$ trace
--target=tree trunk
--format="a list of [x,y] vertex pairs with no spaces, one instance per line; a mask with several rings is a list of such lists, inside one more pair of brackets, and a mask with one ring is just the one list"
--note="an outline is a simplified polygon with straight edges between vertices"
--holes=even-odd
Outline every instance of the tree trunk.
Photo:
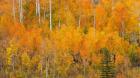
[[94,26],[94,36],[96,36],[96,12],[94,8],[94,24],[93,22]]
[[121,23],[121,36],[124,37],[125,35],[125,24],[123,20]]
[[46,6],[44,6],[44,20],[45,22],[46,14]]
[[78,27],[80,28],[81,26],[81,16],[79,15]]
[[22,0],[19,0],[19,15],[20,23],[23,23],[23,11],[22,4]]
[[38,16],[38,21],[40,25],[40,0],[36,0],[36,16]]
[[49,62],[47,60],[46,65],[46,78],[48,78],[48,72]]
[[52,31],[52,0],[49,0],[50,13],[50,31]]
[[93,11],[94,14],[92,15],[94,16],[93,21],[94,33],[94,37],[96,34],[96,4],[100,1],[96,0],[92,0],[93,6],[94,13]]
[[15,0],[13,0],[13,17],[15,22],[16,18],[16,15],[15,12],[16,14],[15,9]]
[[84,78],[86,78],[86,59],[84,59],[83,62],[83,66],[84,70],[83,68],[84,74],[83,72]]
[[39,21],[39,25],[41,20],[40,18],[41,14],[40,16],[40,1],[38,0],[38,9]]
[[38,0],[36,0],[36,17],[38,14]]
[[59,4],[58,8],[59,6],[58,10],[59,8],[58,12],[59,10],[59,14],[58,17],[59,15],[58,22],[58,27],[61,28],[61,23],[60,19],[61,21],[60,16],[61,12],[60,14],[61,4],[61,0],[59,0],[58,6]]

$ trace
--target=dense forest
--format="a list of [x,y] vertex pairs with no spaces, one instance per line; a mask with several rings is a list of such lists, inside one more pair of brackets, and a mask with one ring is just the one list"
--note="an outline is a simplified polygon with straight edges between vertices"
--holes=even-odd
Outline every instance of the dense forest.
[[0,0],[0,78],[140,78],[140,0]]

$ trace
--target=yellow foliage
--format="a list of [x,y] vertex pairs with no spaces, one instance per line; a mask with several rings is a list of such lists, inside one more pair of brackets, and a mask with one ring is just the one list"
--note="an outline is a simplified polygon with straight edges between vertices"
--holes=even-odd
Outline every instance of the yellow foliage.
[[21,60],[23,65],[28,68],[31,66],[31,61],[29,55],[25,52],[23,52],[21,56]]
[[[52,0],[52,26],[53,30],[51,31],[49,30],[50,20],[49,16],[50,9],[49,4],[49,0],[40,0],[40,10],[41,14],[40,19],[41,22],[39,24],[35,21],[40,17],[36,13],[36,8],[35,0],[29,2],[29,4],[26,4],[26,0],[23,1],[23,19],[24,17],[23,23],[19,23],[19,11],[18,13],[19,8],[17,2],[15,2],[15,8],[16,20],[13,20],[13,15],[12,8],[13,10],[12,0],[1,0],[0,3],[0,46],[1,50],[0,51],[2,63],[3,65],[3,58],[5,58],[4,63],[6,60],[6,65],[11,66],[14,62],[13,70],[15,66],[15,73],[19,70],[21,62],[23,67],[32,69],[26,73],[33,72],[37,69],[38,72],[43,71],[42,73],[37,74],[43,77],[45,71],[45,65],[41,62],[45,60],[48,61],[48,66],[50,63],[50,68],[47,69],[50,76],[53,69],[53,64],[56,64],[56,68],[53,73],[55,72],[59,75],[65,75],[70,72],[75,73],[79,70],[83,69],[83,59],[86,59],[87,63],[88,63],[86,68],[86,73],[89,72],[89,74],[96,71],[89,71],[94,65],[99,65],[103,56],[99,55],[101,54],[100,50],[105,47],[108,51],[116,56],[115,65],[118,66],[119,64],[127,62],[125,57],[129,55],[127,54],[133,49],[140,55],[140,50],[139,46],[140,42],[139,38],[140,30],[140,21],[139,23],[140,13],[139,9],[140,7],[140,0],[127,0],[129,1],[121,0],[100,0],[95,6],[92,0]],[[137,44],[135,47],[131,41],[131,33],[136,33],[137,38],[134,39]],[[119,74],[116,78],[124,78],[124,74]],[[72,64],[77,70],[71,70]],[[76,75],[77,78],[82,78],[82,75]],[[124,37],[119,35],[124,31]],[[6,72],[12,71],[6,68]],[[14,55],[17,58],[13,58]],[[4,51],[6,47],[6,52]],[[59,25],[60,23],[60,27],[58,27]],[[81,25],[78,27],[76,26]],[[18,57],[18,62],[17,60]],[[68,77],[63,77],[66,78]]]
[[13,60],[14,59],[12,59],[15,54],[16,56],[17,50],[17,46],[16,46],[11,42],[9,46],[9,47],[6,48],[6,61],[8,65],[11,65]]
[[7,48],[7,54],[6,52],[7,60],[7,64],[9,65],[13,64],[11,63],[12,59],[11,61],[12,55],[12,49],[11,48]]

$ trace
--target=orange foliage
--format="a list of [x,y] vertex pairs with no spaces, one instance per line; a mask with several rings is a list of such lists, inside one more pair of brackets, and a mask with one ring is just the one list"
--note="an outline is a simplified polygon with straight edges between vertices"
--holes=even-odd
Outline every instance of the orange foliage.
[[121,3],[117,3],[113,12],[113,16],[116,23],[119,24],[122,22],[120,21],[125,21],[128,16],[128,13],[126,7]]
[[89,52],[88,45],[86,40],[82,40],[81,49],[80,48],[80,53],[82,57],[88,57]]
[[25,30],[24,26],[19,24],[20,23],[16,23],[16,24],[12,26],[8,26],[8,33],[11,38],[15,38],[13,37],[18,38],[19,38],[24,34]]
[[104,29],[102,28],[106,26],[104,26],[105,22],[109,19],[106,18],[107,12],[106,12],[104,7],[100,5],[99,4],[96,8],[96,23],[97,27],[96,25],[97,30],[99,30]]
[[[51,32],[49,29],[49,9],[48,0],[40,0],[40,8],[41,14],[40,18],[41,22],[39,24],[36,22],[38,18],[35,13],[36,7],[35,0],[29,1],[29,4],[26,5],[26,0],[24,0],[23,5],[23,16],[24,20],[22,24],[18,23],[19,19],[19,14],[17,10],[17,3],[15,3],[16,16],[16,20],[13,20],[13,17],[11,13],[12,0],[7,2],[1,0],[0,3],[1,4],[0,9],[0,48],[2,48],[2,52],[7,55],[4,58],[8,59],[9,65],[12,65],[13,57],[13,53],[18,57],[21,62],[26,68],[30,68],[32,72],[38,66],[39,71],[46,71],[47,69],[52,72],[53,66],[51,67],[52,63],[57,68],[58,65],[62,71],[65,66],[65,76],[67,72],[71,72],[70,68],[73,62],[73,59],[77,61],[77,58],[73,58],[73,54],[80,53],[80,56],[78,54],[78,61],[86,58],[85,62],[92,61],[91,64],[86,64],[85,70],[91,73],[88,69],[94,64],[100,64],[102,57],[100,50],[105,47],[109,52],[116,55],[115,66],[119,65],[119,64],[127,62],[125,57],[128,56],[128,53],[131,49],[133,45],[129,41],[131,40],[128,36],[132,37],[128,34],[131,32],[137,33],[139,36],[139,20],[137,20],[140,14],[134,15],[135,12],[139,13],[137,10],[133,13],[134,7],[129,7],[133,5],[131,1],[127,2],[121,0],[115,1],[114,5],[112,5],[112,0],[100,0],[98,4],[94,5],[90,0],[62,0],[60,4],[58,4],[59,0],[52,0],[52,21],[53,29]],[[134,48],[137,53],[140,54],[139,41],[139,37],[134,41],[138,44],[134,45],[138,48]],[[126,24],[125,25],[124,30],[125,36],[123,37],[120,36],[120,29],[122,29],[122,23]],[[63,76],[62,72],[57,69],[53,72]],[[116,78],[124,78],[123,74],[119,74]],[[75,68],[83,64],[83,60],[80,64],[76,64]],[[8,41],[4,45],[3,49],[3,40]],[[96,25],[96,28],[93,27],[95,21]],[[60,23],[60,28],[58,27],[58,23]],[[3,52],[6,47],[6,52],[7,53]],[[50,64],[50,68],[46,66]],[[81,25],[79,28],[76,26]],[[15,46],[13,48],[11,44]],[[20,65],[16,68],[20,68]],[[47,74],[51,76],[51,73]],[[47,60],[48,63],[46,63],[46,58]],[[61,77],[63,78],[67,78],[67,77]],[[41,74],[44,78],[43,74]],[[86,73],[88,72],[83,71]],[[95,19],[94,17],[95,14]],[[45,63],[44,61],[45,58]]]
[[37,28],[32,28],[34,29],[30,29],[25,32],[24,33],[24,34],[19,41],[19,43],[22,45],[20,46],[25,46],[29,48],[39,48],[41,46],[42,40],[41,33],[41,29]]
[[101,0],[101,3],[105,4],[110,2],[111,4],[112,0]]
[[81,2],[81,6],[79,6],[83,8],[81,9],[84,15],[91,15],[92,11],[92,7],[93,8],[90,0],[80,0]]
[[102,59],[102,56],[96,55],[95,54],[92,58],[92,61],[96,64],[100,64]]
[[116,59],[115,62],[117,65],[123,63],[125,58],[124,57],[123,55],[117,53],[116,55]]

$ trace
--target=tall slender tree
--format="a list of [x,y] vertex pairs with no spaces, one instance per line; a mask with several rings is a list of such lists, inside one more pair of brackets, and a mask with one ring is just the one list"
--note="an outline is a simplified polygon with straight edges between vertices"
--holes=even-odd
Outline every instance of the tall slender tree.
[[49,64],[49,60],[47,60],[46,63],[46,78],[48,78],[48,72]]
[[[81,12],[80,5],[78,5],[79,9],[79,13],[78,22],[78,26],[80,29],[81,25]],[[78,0],[78,3],[80,3],[80,0]]]
[[12,8],[13,12],[13,16],[15,22],[16,19],[16,15],[15,8],[15,0],[13,0],[13,10]]
[[46,14],[46,2],[45,2],[43,15],[44,17],[43,18],[45,22]]
[[121,22],[121,36],[124,37],[125,35],[125,24],[123,19]]
[[38,19],[39,25],[41,20],[40,15],[41,17],[40,12],[40,0],[36,0],[36,16],[38,16]]
[[19,19],[20,23],[23,23],[23,9],[22,4],[22,0],[19,0]]
[[93,20],[94,32],[94,36],[96,33],[96,6],[99,2],[99,0],[92,0],[94,12],[94,20],[93,18],[94,22]]
[[61,21],[60,16],[61,12],[60,14],[61,9],[60,11],[61,7],[61,0],[59,0],[59,4],[58,2],[59,6],[58,10],[59,8],[58,12],[59,10],[58,20],[58,25],[60,29],[61,26]]
[[50,31],[52,31],[52,0],[49,0],[49,4],[50,16]]
[[38,0],[36,0],[36,17],[38,14]]

